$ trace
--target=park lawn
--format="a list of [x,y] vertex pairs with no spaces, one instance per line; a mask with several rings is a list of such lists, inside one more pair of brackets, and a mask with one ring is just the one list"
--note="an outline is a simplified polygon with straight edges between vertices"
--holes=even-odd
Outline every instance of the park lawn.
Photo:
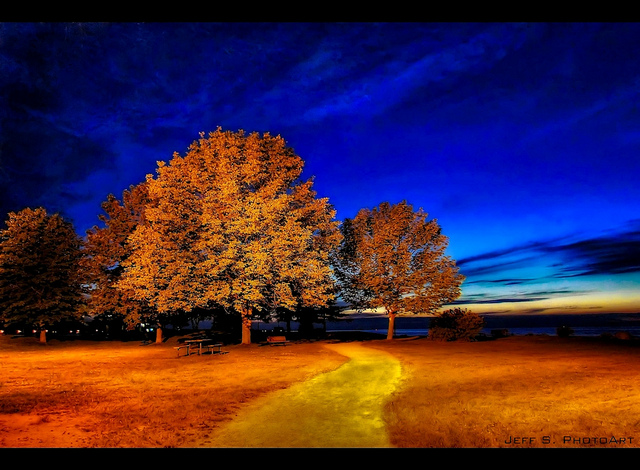
[[347,359],[315,342],[305,342],[289,346],[231,345],[222,348],[227,354],[178,357],[176,350],[177,338],[171,338],[164,343],[143,345],[138,341],[49,341],[45,346],[33,338],[11,338],[0,335],[0,447],[184,447],[214,431],[222,423],[231,419],[240,407],[257,397],[340,366]]
[[488,447],[492,448],[551,447],[558,448],[611,447],[640,447],[640,348],[635,341],[614,341],[597,338],[559,338],[555,336],[514,336],[493,341],[444,343],[420,339],[413,341],[372,341],[371,346],[389,351],[404,364],[404,384],[387,405],[385,417],[392,442],[396,447]]
[[[242,407],[261,396],[340,366],[346,358],[324,347],[322,342],[292,342],[289,346],[231,345],[223,347],[229,355],[177,357],[177,338],[143,347],[140,342],[51,341],[44,346],[32,338],[12,338],[0,336],[0,447],[187,447],[213,433]],[[365,345],[387,351],[402,361],[404,380],[386,406],[385,416],[392,443],[398,447],[637,447],[640,436],[640,349],[635,342],[617,342],[595,339],[522,336],[479,342],[435,342],[424,339],[368,340]]]

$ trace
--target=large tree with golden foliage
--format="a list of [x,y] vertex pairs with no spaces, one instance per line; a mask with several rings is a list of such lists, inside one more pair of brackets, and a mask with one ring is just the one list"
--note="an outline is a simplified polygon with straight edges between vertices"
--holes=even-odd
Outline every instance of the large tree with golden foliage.
[[360,310],[371,308],[383,308],[389,318],[388,340],[394,336],[396,314],[401,313],[432,313],[441,306],[458,298],[464,277],[459,274],[455,261],[444,254],[449,242],[436,220],[427,220],[428,215],[421,210],[414,212],[412,206],[404,202],[393,205],[386,202],[373,209],[361,209],[354,219],[346,219],[341,226],[343,239],[334,261],[336,275],[342,298],[353,306]]
[[123,264],[131,253],[129,237],[144,220],[144,211],[149,198],[145,182],[123,191],[122,200],[117,199],[113,194],[109,194],[106,201],[102,203],[103,214],[98,217],[104,223],[102,227],[95,226],[88,230],[84,246],[83,269],[86,282],[91,286],[89,305],[91,314],[98,318],[124,321],[131,326],[149,314],[149,310],[145,302],[135,299],[130,289],[125,289],[117,284],[124,271]]
[[60,322],[70,320],[80,320],[84,312],[83,290],[79,267],[82,240],[76,233],[71,222],[64,219],[58,214],[48,214],[44,208],[40,207],[35,209],[26,208],[16,213],[10,212],[6,230],[0,231],[0,320],[23,323],[40,329],[40,342],[46,342],[46,329]]
[[136,229],[130,239],[133,254],[124,262],[125,272],[121,285],[134,291],[136,296],[147,301],[161,312],[190,311],[196,308],[222,307],[238,313],[242,320],[242,343],[250,343],[250,326],[255,314],[282,307],[293,310],[301,306],[323,306],[334,298],[329,253],[341,240],[334,211],[326,199],[316,197],[311,180],[300,181],[303,162],[279,135],[223,131],[218,129],[192,143],[184,157],[176,153],[168,164],[159,161],[156,176],[148,175],[147,180],[150,202],[145,211],[145,223]]

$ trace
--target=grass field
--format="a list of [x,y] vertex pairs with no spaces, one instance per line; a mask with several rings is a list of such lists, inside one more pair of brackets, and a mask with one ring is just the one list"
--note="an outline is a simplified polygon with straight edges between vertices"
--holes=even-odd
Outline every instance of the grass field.
[[560,338],[553,336],[516,336],[492,341],[469,343],[440,343],[424,340],[410,342],[372,343],[372,347],[380,347],[400,358],[405,367],[405,384],[387,406],[386,417],[393,444],[399,447],[579,447],[640,447],[640,347],[628,342],[603,341],[597,338]]
[[[322,342],[295,342],[285,347],[229,345],[223,348],[229,355],[177,357],[175,337],[161,344],[142,345],[138,342],[51,341],[44,346],[32,338],[0,337],[0,447],[190,447],[203,436],[214,434],[217,428],[255,398],[341,366],[346,358],[324,347]],[[425,340],[367,340],[366,346],[386,350],[402,361],[403,381],[385,408],[385,419],[393,444],[398,447],[640,447],[640,348],[633,342],[617,342],[594,339],[523,336],[471,343],[444,343]]]

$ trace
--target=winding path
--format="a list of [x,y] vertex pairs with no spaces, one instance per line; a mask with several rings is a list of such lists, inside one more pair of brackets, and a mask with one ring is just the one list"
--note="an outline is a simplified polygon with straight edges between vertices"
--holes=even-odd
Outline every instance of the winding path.
[[387,398],[396,389],[401,377],[401,363],[388,353],[366,347],[359,343],[336,343],[325,346],[349,357],[348,361],[337,369],[262,398],[242,410],[235,419],[218,430],[212,438],[197,443],[197,447],[307,447],[391,447],[382,417],[383,406]]

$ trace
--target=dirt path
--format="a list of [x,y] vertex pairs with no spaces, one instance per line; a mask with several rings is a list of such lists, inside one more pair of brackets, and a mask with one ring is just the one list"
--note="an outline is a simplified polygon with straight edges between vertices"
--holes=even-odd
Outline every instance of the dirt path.
[[351,359],[337,369],[263,398],[241,411],[235,419],[216,432],[213,438],[196,443],[198,447],[391,447],[382,418],[383,405],[398,384],[401,376],[401,367],[399,361],[387,353],[366,347],[359,343],[326,344],[326,346]]

